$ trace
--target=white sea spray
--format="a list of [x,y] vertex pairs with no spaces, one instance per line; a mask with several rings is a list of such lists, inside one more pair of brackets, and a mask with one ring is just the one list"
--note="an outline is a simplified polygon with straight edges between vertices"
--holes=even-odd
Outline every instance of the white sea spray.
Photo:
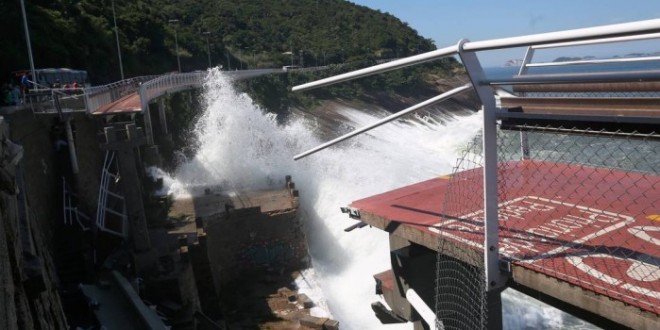
[[[374,281],[372,275],[389,268],[389,246],[386,232],[367,227],[347,233],[342,230],[356,222],[338,210],[356,200],[451,172],[462,147],[477,134],[481,125],[481,115],[461,116],[442,115],[448,122],[428,117],[410,117],[386,125],[298,161],[293,161],[293,156],[321,144],[315,132],[323,114],[313,119],[294,118],[285,125],[278,125],[276,117],[260,108],[246,95],[235,90],[230,79],[215,69],[210,71],[204,90],[204,110],[195,127],[195,134],[199,148],[195,156],[183,161],[171,178],[163,174],[171,193],[179,195],[191,194],[199,186],[216,185],[228,190],[259,189],[271,185],[283,185],[284,175],[292,175],[300,194],[301,209],[299,213],[303,216],[314,269],[305,271],[296,282],[302,291],[315,299],[319,307],[311,312],[317,315],[330,315],[340,321],[342,329],[412,329],[410,324],[383,326],[374,315],[369,305],[380,298],[374,294]],[[529,325],[535,328],[553,328],[565,326],[565,315],[552,309],[528,308],[527,297],[515,295],[505,299],[505,325]],[[357,128],[374,122],[387,114],[345,108],[335,110],[348,126]]]

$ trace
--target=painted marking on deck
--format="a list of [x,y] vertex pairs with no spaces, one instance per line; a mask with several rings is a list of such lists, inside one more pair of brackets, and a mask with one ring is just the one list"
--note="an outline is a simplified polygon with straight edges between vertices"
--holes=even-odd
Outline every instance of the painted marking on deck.
[[[503,167],[502,175],[515,175],[522,181],[509,180],[504,182],[510,199],[499,203],[498,212],[500,228],[500,253],[518,266],[559,279],[588,290],[658,314],[660,306],[660,216],[656,211],[660,205],[660,176],[601,169],[578,165],[526,161],[510,163]],[[451,181],[441,177],[363,199],[350,204],[367,217],[371,214],[387,220],[384,230],[391,230],[390,222],[399,222],[406,230],[397,229],[398,235],[411,235],[410,230],[431,234],[457,243],[467,249],[483,252],[483,212],[481,208],[481,192],[482,172],[478,169],[455,173]],[[460,185],[461,191],[474,191],[474,199],[455,199],[450,188],[452,184]],[[588,205],[576,191],[589,191]],[[547,175],[534,176],[530,173],[547,173],[554,172],[550,184]],[[614,181],[620,183],[615,186],[606,183]]]

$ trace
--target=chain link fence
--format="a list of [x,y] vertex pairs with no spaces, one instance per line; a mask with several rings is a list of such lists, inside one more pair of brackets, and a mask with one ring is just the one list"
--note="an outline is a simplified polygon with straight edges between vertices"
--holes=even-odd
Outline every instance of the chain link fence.
[[660,136],[658,132],[645,133],[524,125],[515,130],[502,130],[499,139],[499,197],[500,253],[520,266],[546,274],[577,286],[656,314],[660,313],[660,234]]
[[[598,129],[523,125],[498,130],[498,215],[501,258],[521,267],[567,282],[573,286],[607,297],[655,314],[660,313],[660,184],[660,133],[611,131]],[[483,264],[483,166],[481,137],[477,137],[465,149],[452,174],[445,199],[444,213],[438,228],[441,236],[436,268],[436,329],[488,329],[487,294]]]
[[486,283],[483,252],[483,220],[468,216],[476,211],[484,209],[483,196],[483,177],[482,172],[483,162],[481,148],[481,136],[477,136],[463,151],[461,156],[453,170],[445,197],[441,221],[438,225],[439,245],[436,264],[436,281],[435,304],[437,321],[435,329],[487,329],[487,314]]

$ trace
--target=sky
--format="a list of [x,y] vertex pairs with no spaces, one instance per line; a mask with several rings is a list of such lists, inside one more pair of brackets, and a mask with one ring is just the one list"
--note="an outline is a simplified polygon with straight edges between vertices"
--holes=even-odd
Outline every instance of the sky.
[[[438,48],[453,45],[463,38],[474,41],[541,33],[660,18],[660,0],[540,0],[417,0],[350,0],[354,3],[389,13],[406,22],[422,36],[434,40]],[[660,51],[660,42],[656,42],[653,46],[642,46],[638,43],[630,43],[617,49],[613,45],[590,50],[577,50],[585,55],[600,56],[623,55],[631,51]],[[493,52],[479,56],[484,66],[499,66],[509,59],[524,57],[524,49],[513,52]],[[548,58],[554,58],[555,54],[548,53]]]

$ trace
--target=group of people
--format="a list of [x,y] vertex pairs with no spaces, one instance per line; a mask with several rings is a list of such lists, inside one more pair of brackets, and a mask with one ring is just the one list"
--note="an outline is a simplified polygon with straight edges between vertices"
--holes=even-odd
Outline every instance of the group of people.
[[[10,106],[23,104],[25,99],[25,95],[33,88],[34,84],[30,72],[26,72],[20,77],[20,82],[18,85],[14,79],[7,83],[3,83],[0,90],[0,106]],[[58,79],[49,86],[40,86],[40,88],[65,89],[67,94],[74,89],[77,89],[82,86],[76,81],[63,83]]]
[[79,87],[78,83],[74,81],[75,82],[70,83],[66,83],[62,85],[59,79],[58,79],[49,87],[54,88],[73,89],[75,89]]
[[28,90],[32,88],[31,73],[27,72],[22,75],[20,81],[19,85],[15,84],[13,80],[8,83],[3,83],[0,92],[0,105],[6,106],[19,105],[24,103],[24,97]]
[[1,97],[2,95],[1,101],[0,99],[1,104],[6,106],[22,104],[23,100],[22,94],[20,88],[16,85],[12,83],[4,83],[1,90],[2,92]]

